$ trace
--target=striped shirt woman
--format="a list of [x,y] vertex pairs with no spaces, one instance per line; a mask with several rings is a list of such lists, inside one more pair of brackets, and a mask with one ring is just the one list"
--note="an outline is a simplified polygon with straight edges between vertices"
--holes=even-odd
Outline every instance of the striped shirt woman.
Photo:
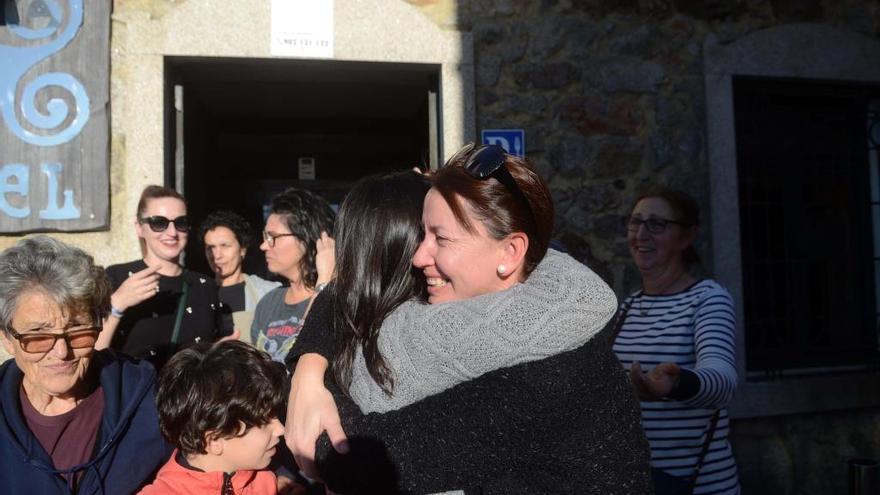
[[634,361],[638,361],[645,373],[660,363],[675,363],[681,367],[679,384],[665,400],[641,402],[643,426],[651,447],[651,466],[672,475],[685,478],[691,477],[703,446],[712,416],[718,411],[720,417],[695,485],[694,494],[740,494],[736,466],[728,440],[729,417],[725,407],[732,397],[737,383],[735,360],[735,319],[732,301],[728,292],[713,280],[701,280],[677,294],[649,295],[639,291],[626,298],[620,306],[628,309],[613,348],[625,369],[629,370]]

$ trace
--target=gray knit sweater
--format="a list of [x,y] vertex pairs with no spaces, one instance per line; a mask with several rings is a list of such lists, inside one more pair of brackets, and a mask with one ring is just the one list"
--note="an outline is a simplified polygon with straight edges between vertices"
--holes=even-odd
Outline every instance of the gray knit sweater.
[[392,372],[394,387],[392,396],[385,394],[368,373],[362,353],[356,353],[350,388],[351,397],[365,413],[395,410],[497,369],[539,360],[580,347],[602,329],[617,308],[616,296],[606,283],[592,271],[567,255],[549,249],[544,259],[526,281],[507,290],[451,303],[428,305],[413,301],[403,304],[384,320],[379,338],[379,349]]

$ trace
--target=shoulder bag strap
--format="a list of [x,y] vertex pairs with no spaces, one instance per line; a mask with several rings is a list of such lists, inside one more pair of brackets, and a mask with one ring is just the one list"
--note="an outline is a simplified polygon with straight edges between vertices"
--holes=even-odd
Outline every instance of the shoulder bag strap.
[[719,418],[720,413],[720,409],[715,411],[710,420],[708,429],[706,434],[706,438],[702,446],[701,451],[694,469],[694,473],[690,476],[689,484],[690,486],[689,493],[693,493],[697,478],[704,462],[707,453],[710,447],[711,442],[714,436]]
[[609,344],[613,347],[615,341],[621,330],[633,300],[634,296],[632,297],[627,297],[624,301],[623,307],[616,313],[612,326],[612,331],[609,337]]
[[176,348],[178,342],[183,316],[187,300],[189,286],[189,282],[183,277],[182,284],[182,291],[179,299],[175,322],[171,339],[171,344],[172,348]]

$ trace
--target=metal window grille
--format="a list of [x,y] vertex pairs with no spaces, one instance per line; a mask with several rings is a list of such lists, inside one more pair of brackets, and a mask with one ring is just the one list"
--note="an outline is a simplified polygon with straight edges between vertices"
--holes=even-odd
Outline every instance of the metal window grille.
[[820,373],[877,367],[880,312],[880,176],[877,167],[877,147],[870,141],[869,130],[878,122],[876,103],[880,88],[861,85],[847,85],[758,78],[734,78],[734,96],[740,208],[747,370],[749,378],[770,378],[786,374]]

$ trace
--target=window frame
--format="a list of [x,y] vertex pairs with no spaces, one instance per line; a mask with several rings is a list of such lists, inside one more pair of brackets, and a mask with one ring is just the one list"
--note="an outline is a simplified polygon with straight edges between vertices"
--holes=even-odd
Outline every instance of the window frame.
[[708,35],[703,44],[707,129],[707,154],[709,165],[712,264],[715,277],[733,296],[737,320],[737,364],[739,379],[737,394],[729,409],[734,419],[864,407],[880,406],[880,370],[846,371],[825,374],[790,376],[783,375],[772,381],[751,381],[747,380],[740,231],[739,194],[737,167],[733,82],[735,76],[782,78],[821,81],[880,83],[880,41],[870,37],[817,24],[797,24],[780,26],[757,31],[733,42],[724,43],[714,35]]

